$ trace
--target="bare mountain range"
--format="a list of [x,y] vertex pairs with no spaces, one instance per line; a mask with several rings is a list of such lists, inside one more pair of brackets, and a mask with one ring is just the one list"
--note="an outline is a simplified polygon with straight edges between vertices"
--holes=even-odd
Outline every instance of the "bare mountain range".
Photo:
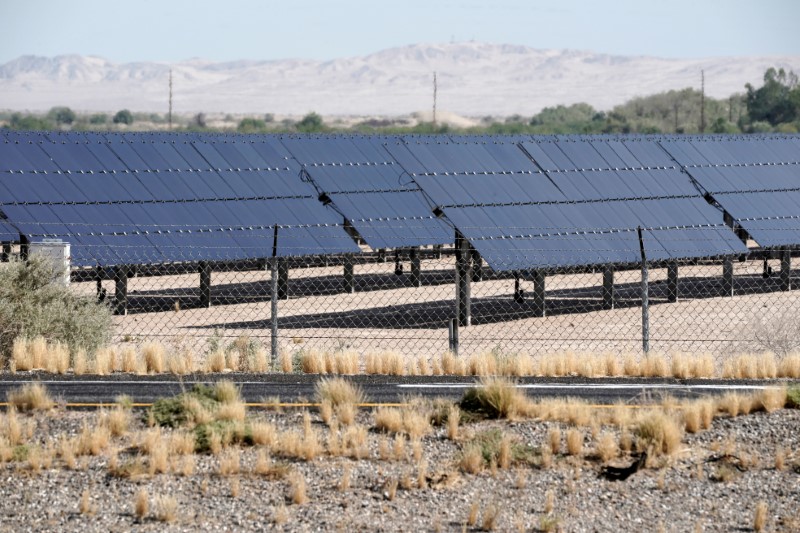
[[586,102],[604,111],[633,97],[692,86],[699,89],[701,69],[705,71],[707,95],[721,98],[744,90],[745,83],[759,84],[767,67],[773,66],[800,71],[800,57],[724,57],[693,59],[670,59],[641,56],[615,56],[575,50],[543,50],[520,46],[468,42],[444,44],[421,44],[389,49],[369,55],[323,61],[297,59],[220,62],[193,59],[174,63],[152,62],[115,63],[99,57],[72,55],[52,57],[24,56],[0,65],[0,109],[42,111],[61,104],[83,111],[113,111],[123,108],[139,111],[165,112],[167,103],[169,69],[173,70],[175,111],[181,113],[274,113],[300,115],[312,110],[325,115],[402,115],[432,108],[432,72],[438,72],[438,108],[465,116],[533,114],[547,106]]

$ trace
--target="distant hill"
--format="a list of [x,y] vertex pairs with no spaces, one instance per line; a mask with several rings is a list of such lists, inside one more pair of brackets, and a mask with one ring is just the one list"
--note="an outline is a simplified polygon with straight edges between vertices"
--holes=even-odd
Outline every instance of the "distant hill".
[[238,61],[221,63],[195,59],[174,63],[139,62],[118,64],[99,57],[71,55],[52,57],[24,56],[0,66],[0,109],[40,111],[61,104],[82,111],[114,111],[125,107],[135,111],[165,112],[167,105],[168,69],[173,68],[175,112],[200,112],[303,114],[312,110],[325,115],[399,115],[431,109],[433,72],[438,71],[439,108],[466,116],[533,114],[547,106],[585,102],[604,111],[633,97],[692,86],[700,88],[700,70],[705,70],[707,95],[720,98],[743,91],[745,82],[759,84],[767,67],[776,66],[800,72],[800,57],[726,57],[695,59],[669,59],[641,56],[615,56],[575,50],[542,50],[519,46],[471,42],[444,44],[421,44],[389,49],[371,55],[323,61],[289,59],[270,61]]

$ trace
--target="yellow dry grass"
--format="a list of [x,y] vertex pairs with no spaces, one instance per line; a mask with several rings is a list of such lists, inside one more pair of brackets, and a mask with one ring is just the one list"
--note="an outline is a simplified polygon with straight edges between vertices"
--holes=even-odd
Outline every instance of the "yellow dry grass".
[[44,385],[40,383],[36,382],[23,385],[8,392],[7,396],[8,402],[20,411],[35,411],[48,410],[53,408],[55,404]]

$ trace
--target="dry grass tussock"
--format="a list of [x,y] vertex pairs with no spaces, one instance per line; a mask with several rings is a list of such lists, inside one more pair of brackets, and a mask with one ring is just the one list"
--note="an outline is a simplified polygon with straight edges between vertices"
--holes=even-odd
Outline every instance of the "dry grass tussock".
[[70,355],[68,345],[58,342],[51,343],[42,337],[37,337],[30,340],[19,336],[13,343],[11,353],[10,368],[15,371],[44,370],[51,373],[62,374],[66,373],[70,365]]
[[491,377],[481,379],[476,387],[467,390],[460,403],[461,409],[482,414],[490,418],[513,418],[530,413],[532,404],[522,391],[516,387],[515,383],[507,378]]
[[640,414],[635,424],[636,446],[641,451],[647,451],[652,455],[670,455],[676,452],[680,446],[683,435],[683,426],[675,415],[656,409]]
[[384,351],[380,352],[368,353],[365,356],[365,372],[368,374],[376,374],[402,376],[406,375],[406,364],[404,356],[398,352],[390,351]]
[[326,353],[311,349],[313,350],[303,351],[300,356],[300,363],[303,373],[320,374],[354,375],[359,373],[360,367],[359,354],[354,351],[339,351],[331,353]]
[[770,352],[765,352],[758,354],[741,354],[733,357],[727,360],[723,363],[722,374],[722,378],[733,379],[771,379],[778,376],[778,364],[775,354]]
[[387,432],[397,434],[402,433],[408,435],[412,440],[417,439],[427,434],[431,431],[430,416],[429,412],[421,412],[413,407],[400,408],[388,407],[379,407],[375,412],[375,425],[376,429]]
[[171,523],[175,521],[177,517],[178,503],[175,497],[167,495],[160,495],[155,498],[154,507],[154,511],[156,519],[162,522]]
[[55,404],[44,385],[40,383],[30,383],[8,392],[8,402],[20,411],[31,411],[48,410],[53,408]]

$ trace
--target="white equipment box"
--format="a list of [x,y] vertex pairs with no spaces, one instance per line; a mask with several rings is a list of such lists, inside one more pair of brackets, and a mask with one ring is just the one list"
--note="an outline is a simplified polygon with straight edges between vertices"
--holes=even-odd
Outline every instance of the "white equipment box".
[[44,239],[39,242],[33,242],[29,244],[29,254],[32,256],[41,256],[49,259],[52,263],[55,276],[55,282],[69,287],[70,281],[70,265],[71,261],[70,250],[70,243],[61,241],[60,239]]

